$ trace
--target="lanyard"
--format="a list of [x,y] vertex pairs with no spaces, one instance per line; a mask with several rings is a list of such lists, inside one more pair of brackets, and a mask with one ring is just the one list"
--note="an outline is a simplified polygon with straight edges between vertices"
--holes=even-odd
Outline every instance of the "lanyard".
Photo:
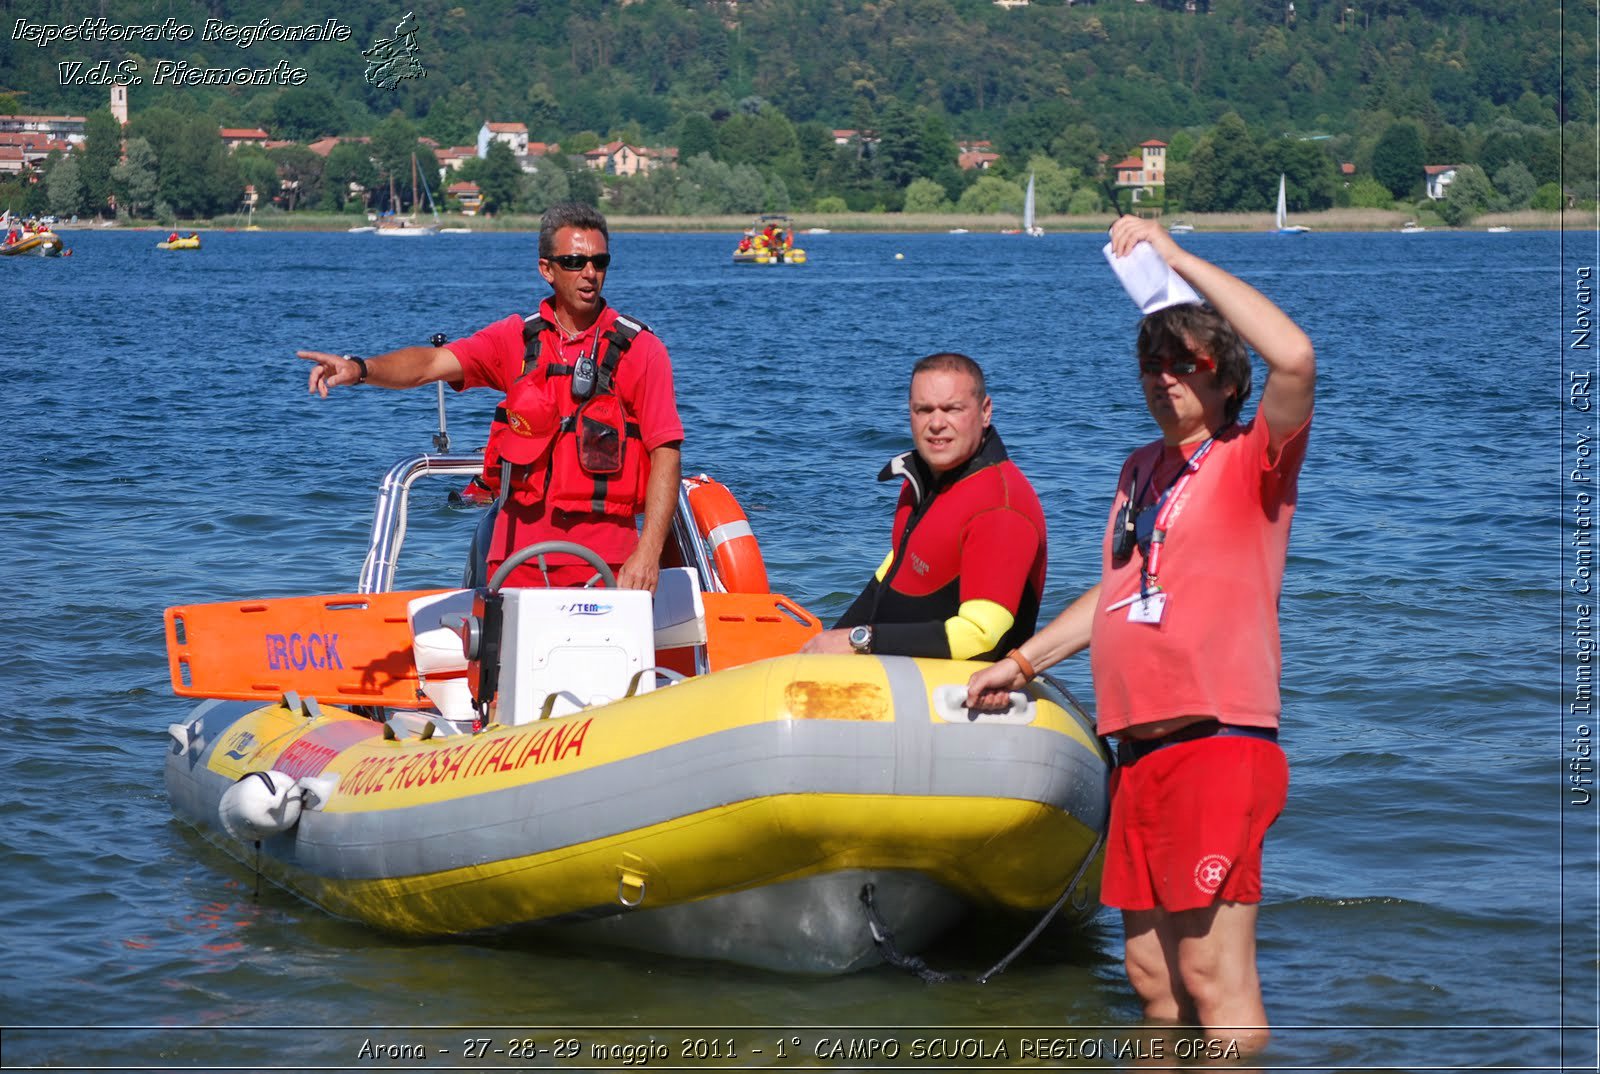
[[1176,510],[1188,483],[1199,471],[1215,440],[1212,436],[1186,462],[1178,477],[1162,494],[1154,506],[1156,515],[1150,540],[1148,555],[1141,552],[1144,562],[1141,568],[1141,593],[1148,593],[1156,583],[1161,552],[1165,539],[1175,521]]

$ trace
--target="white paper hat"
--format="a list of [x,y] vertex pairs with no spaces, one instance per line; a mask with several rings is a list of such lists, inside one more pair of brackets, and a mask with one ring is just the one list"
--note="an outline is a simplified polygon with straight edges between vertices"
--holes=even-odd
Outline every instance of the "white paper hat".
[[1203,302],[1201,296],[1169,267],[1157,251],[1148,242],[1140,241],[1125,257],[1116,256],[1109,241],[1103,248],[1103,253],[1123,287],[1144,315],[1178,304]]

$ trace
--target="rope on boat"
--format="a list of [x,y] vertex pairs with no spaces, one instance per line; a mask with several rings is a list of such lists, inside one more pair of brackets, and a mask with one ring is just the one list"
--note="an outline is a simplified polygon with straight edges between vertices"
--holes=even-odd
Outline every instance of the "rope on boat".
[[919,957],[906,955],[898,950],[894,942],[893,932],[879,914],[874,901],[875,884],[868,883],[863,886],[860,898],[866,909],[868,922],[874,943],[880,954],[888,964],[915,974],[930,984],[964,980],[964,975],[949,973],[932,969]]
[[1034,942],[1064,905],[1071,899],[1073,907],[1081,913],[1089,907],[1087,897],[1081,905],[1072,897],[1089,866],[1098,855],[1105,839],[1103,829],[1059,897],[1028,934],[1006,955],[987,971],[972,978],[964,974],[935,970],[919,957],[906,955],[895,946],[893,934],[878,912],[874,898],[875,886],[870,883],[864,885],[859,897],[865,907],[874,943],[887,964],[915,974],[930,984],[969,980],[982,985],[1001,973]]

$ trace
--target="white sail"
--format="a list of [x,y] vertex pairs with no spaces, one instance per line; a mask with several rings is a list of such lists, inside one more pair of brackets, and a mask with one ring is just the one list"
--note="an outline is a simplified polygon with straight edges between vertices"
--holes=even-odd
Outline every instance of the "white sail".
[[1280,181],[1278,193],[1275,220],[1277,231],[1282,234],[1299,234],[1309,232],[1309,228],[1303,225],[1291,225],[1287,224],[1286,201],[1286,180],[1284,175],[1280,173]]
[[1039,236],[1043,234],[1043,229],[1035,224],[1035,176],[1031,172],[1026,190],[1023,214],[1023,233],[1033,236]]

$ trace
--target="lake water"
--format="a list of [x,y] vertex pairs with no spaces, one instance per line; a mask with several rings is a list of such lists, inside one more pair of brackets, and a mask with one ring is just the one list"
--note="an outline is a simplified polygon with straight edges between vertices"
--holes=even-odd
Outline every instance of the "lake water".
[[[819,980],[615,952],[537,948],[523,942],[415,943],[334,919],[255,879],[172,820],[161,779],[167,727],[189,709],[168,688],[160,613],[168,604],[354,589],[378,478],[396,458],[428,450],[436,419],[433,392],[340,391],[326,401],[307,396],[297,347],[373,353],[531,309],[541,294],[530,235],[443,236],[401,243],[360,235],[208,234],[201,253],[159,253],[153,233],[72,232],[69,260],[0,259],[0,293],[11,327],[5,361],[9,459],[0,529],[9,581],[0,745],[0,1023],[6,1066],[113,1069],[494,1069],[519,1065],[503,1051],[468,1063],[466,1038],[579,1040],[584,1061],[542,1055],[537,1064],[599,1069],[591,1044],[669,1044],[651,1067],[875,1066],[828,1057],[832,1040],[894,1039],[901,1069],[1006,1064],[1103,1069],[1124,1067],[1139,1009],[1121,974],[1117,917],[1103,912],[1084,937],[1041,944],[990,985],[928,985],[890,969]],[[1189,235],[1185,244],[1258,285],[1304,325],[1319,349],[1319,403],[1282,602],[1290,804],[1268,843],[1259,961],[1276,1038],[1259,1065],[1274,1069],[1594,1068],[1596,1041],[1596,809],[1568,781],[1585,775],[1592,626],[1582,601],[1593,559],[1590,449],[1584,292],[1597,260],[1593,233]],[[906,446],[905,388],[910,362],[933,349],[969,352],[990,374],[996,425],[1044,500],[1051,536],[1048,614],[1093,581],[1106,506],[1123,453],[1153,435],[1130,356],[1136,318],[1088,235],[806,235],[806,267],[733,268],[729,235],[616,235],[608,293],[615,305],[651,323],[671,348],[687,435],[685,472],[710,471],[742,498],[776,586],[826,617],[839,613],[884,553],[895,490],[873,480],[884,458]],[[453,583],[471,515],[446,510],[437,487],[419,506],[400,585]],[[425,1063],[360,1059],[364,1040],[440,1039],[454,1057]],[[476,446],[495,399],[475,392],[451,402],[455,444]],[[987,965],[1015,939],[973,934],[940,954],[948,966]],[[1053,1059],[1020,1058],[1022,1036],[1067,1040]],[[1078,693],[1092,693],[1081,657],[1060,669]]]

